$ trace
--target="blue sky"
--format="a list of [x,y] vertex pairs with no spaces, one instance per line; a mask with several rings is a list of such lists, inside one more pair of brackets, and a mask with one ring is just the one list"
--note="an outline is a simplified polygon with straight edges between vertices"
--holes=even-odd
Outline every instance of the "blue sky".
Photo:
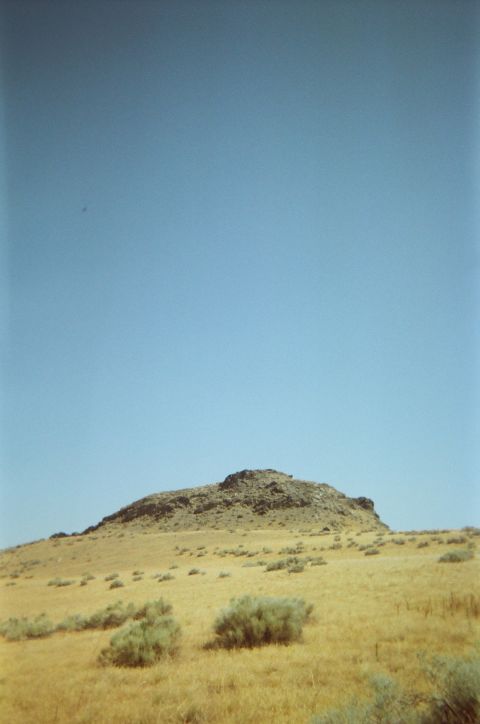
[[62,531],[80,530],[148,493],[217,481],[240,468],[272,467],[305,479],[328,482],[349,495],[372,497],[383,520],[395,528],[455,527],[480,523],[478,472],[478,282],[478,117],[479,41],[478,4],[468,1],[414,0],[398,3],[371,0],[150,2],[146,1],[6,2],[3,10],[2,183],[3,232],[3,362],[2,545],[10,545]]

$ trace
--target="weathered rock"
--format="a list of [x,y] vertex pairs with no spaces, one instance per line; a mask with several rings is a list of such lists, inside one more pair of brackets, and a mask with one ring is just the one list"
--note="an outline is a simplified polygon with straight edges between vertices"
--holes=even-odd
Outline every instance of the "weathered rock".
[[96,525],[88,527],[85,534],[106,526],[127,525],[153,525],[163,530],[177,530],[202,527],[230,528],[235,526],[250,527],[297,525],[314,525],[318,530],[365,529],[379,530],[387,528],[375,511],[373,501],[366,497],[350,498],[329,485],[296,479],[292,476],[272,469],[256,470],[247,469],[229,475],[221,482],[193,488],[150,495],[135,502],[104,518]]

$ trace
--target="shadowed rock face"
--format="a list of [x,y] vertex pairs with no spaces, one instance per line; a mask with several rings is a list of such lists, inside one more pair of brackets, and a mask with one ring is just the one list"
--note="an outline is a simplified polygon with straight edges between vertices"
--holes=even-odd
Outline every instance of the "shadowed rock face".
[[221,482],[183,490],[153,494],[139,500],[106,517],[98,524],[87,529],[86,533],[108,525],[135,523],[145,525],[152,524],[165,530],[205,527],[256,527],[294,525],[312,525],[326,530],[357,529],[386,529],[386,525],[381,522],[375,510],[373,501],[366,497],[350,498],[329,485],[296,479],[292,476],[272,469],[254,470],[246,469],[229,475]]

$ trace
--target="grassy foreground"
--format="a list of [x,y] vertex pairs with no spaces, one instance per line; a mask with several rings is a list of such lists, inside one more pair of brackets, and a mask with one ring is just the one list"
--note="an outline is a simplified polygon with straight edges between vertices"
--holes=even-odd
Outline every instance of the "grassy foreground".
[[[480,636],[480,570],[475,545],[480,539],[475,530],[394,534],[362,533],[322,534],[316,530],[198,531],[171,533],[114,528],[94,534],[42,541],[2,552],[0,559],[0,620],[24,616],[32,619],[44,612],[55,625],[76,613],[88,616],[119,600],[137,605],[161,597],[170,602],[182,632],[178,653],[149,667],[131,668],[99,665],[98,656],[111,639],[112,630],[56,631],[47,637],[15,641],[0,640],[0,716],[2,722],[128,723],[239,722],[308,723],[314,715],[371,696],[370,678],[376,674],[388,675],[407,691],[427,695],[431,688],[420,654],[466,656]],[[301,639],[288,646],[274,645],[244,649],[205,648],[212,636],[214,620],[231,599],[245,595],[302,598],[315,607]],[[455,560],[439,562],[439,557],[456,550],[470,551],[470,555],[446,556]],[[279,560],[288,561],[283,568],[272,564]]]

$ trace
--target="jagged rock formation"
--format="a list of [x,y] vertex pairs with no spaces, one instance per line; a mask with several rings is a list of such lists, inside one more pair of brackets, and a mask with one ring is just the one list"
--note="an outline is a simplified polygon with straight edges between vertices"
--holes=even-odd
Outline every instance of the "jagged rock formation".
[[170,492],[153,494],[139,500],[102,519],[100,523],[87,529],[85,534],[106,526],[129,525],[142,527],[152,525],[163,530],[178,530],[204,528],[262,528],[268,526],[309,525],[321,530],[371,530],[388,528],[380,519],[375,511],[373,501],[366,497],[350,498],[329,485],[295,479],[290,475],[270,469],[258,470],[244,470],[227,476],[223,482]]

